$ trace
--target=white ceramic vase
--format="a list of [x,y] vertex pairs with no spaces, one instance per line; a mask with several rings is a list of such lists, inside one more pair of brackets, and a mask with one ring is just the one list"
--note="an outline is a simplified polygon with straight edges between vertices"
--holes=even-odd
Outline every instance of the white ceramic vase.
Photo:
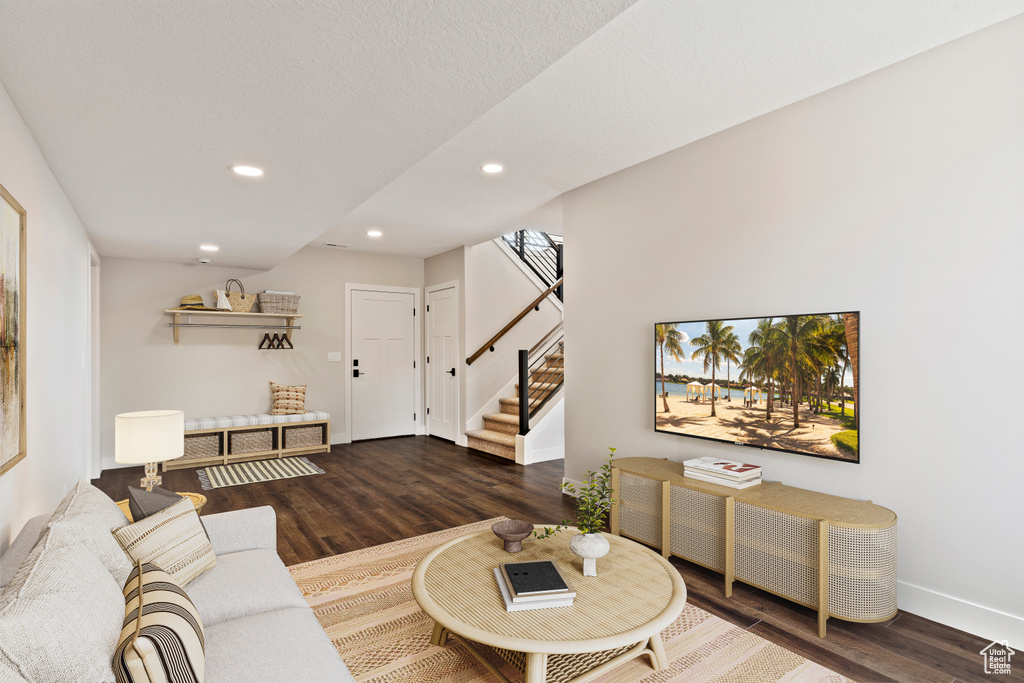
[[600,532],[587,534],[579,533],[570,538],[569,547],[572,552],[583,559],[583,576],[597,576],[596,567],[596,560],[609,552],[610,546],[608,541]]

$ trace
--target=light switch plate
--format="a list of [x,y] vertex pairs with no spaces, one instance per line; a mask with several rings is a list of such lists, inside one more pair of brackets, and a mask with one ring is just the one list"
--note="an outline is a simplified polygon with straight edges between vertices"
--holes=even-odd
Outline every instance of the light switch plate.
[[342,358],[341,352],[328,352],[327,357],[328,362],[341,362]]

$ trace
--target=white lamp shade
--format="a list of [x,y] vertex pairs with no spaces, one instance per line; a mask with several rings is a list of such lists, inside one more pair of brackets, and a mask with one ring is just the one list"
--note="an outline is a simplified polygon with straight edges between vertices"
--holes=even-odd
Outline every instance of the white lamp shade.
[[120,414],[115,416],[115,462],[122,464],[143,464],[161,462],[181,457],[184,452],[184,411],[172,410],[155,410]]

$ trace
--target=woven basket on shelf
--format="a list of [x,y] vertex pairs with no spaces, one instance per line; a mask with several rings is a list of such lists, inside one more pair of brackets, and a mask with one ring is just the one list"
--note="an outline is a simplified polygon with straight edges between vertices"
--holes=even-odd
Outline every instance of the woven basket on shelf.
[[[254,306],[257,300],[257,296],[252,294],[246,295],[242,283],[237,279],[231,279],[226,282],[225,289],[225,293],[231,305],[231,312],[252,312]],[[231,292],[232,283],[238,284],[239,292]]]
[[284,430],[284,436],[285,448],[315,447],[323,445],[323,427],[319,425],[305,427],[286,427]]
[[181,459],[195,459],[215,457],[220,456],[220,438],[218,434],[213,434],[209,435],[189,436],[184,437],[184,454]]
[[269,313],[285,315],[296,314],[300,295],[262,292],[257,295],[260,306],[260,310],[264,313]]
[[230,433],[230,454],[236,454],[262,452],[273,450],[273,434],[271,430],[267,429],[262,430],[246,431],[238,431]]

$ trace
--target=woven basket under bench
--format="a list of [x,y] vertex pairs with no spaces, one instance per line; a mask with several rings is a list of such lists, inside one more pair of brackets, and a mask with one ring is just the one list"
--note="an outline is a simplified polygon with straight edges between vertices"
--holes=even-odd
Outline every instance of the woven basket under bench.
[[[301,416],[235,416],[231,418],[209,418],[188,421],[202,426],[196,429],[185,429],[184,455],[180,458],[163,463],[163,471],[260,459],[278,458],[330,451],[330,428],[329,413],[311,412]],[[308,418],[297,421],[262,424],[261,419],[290,419],[294,417]]]

